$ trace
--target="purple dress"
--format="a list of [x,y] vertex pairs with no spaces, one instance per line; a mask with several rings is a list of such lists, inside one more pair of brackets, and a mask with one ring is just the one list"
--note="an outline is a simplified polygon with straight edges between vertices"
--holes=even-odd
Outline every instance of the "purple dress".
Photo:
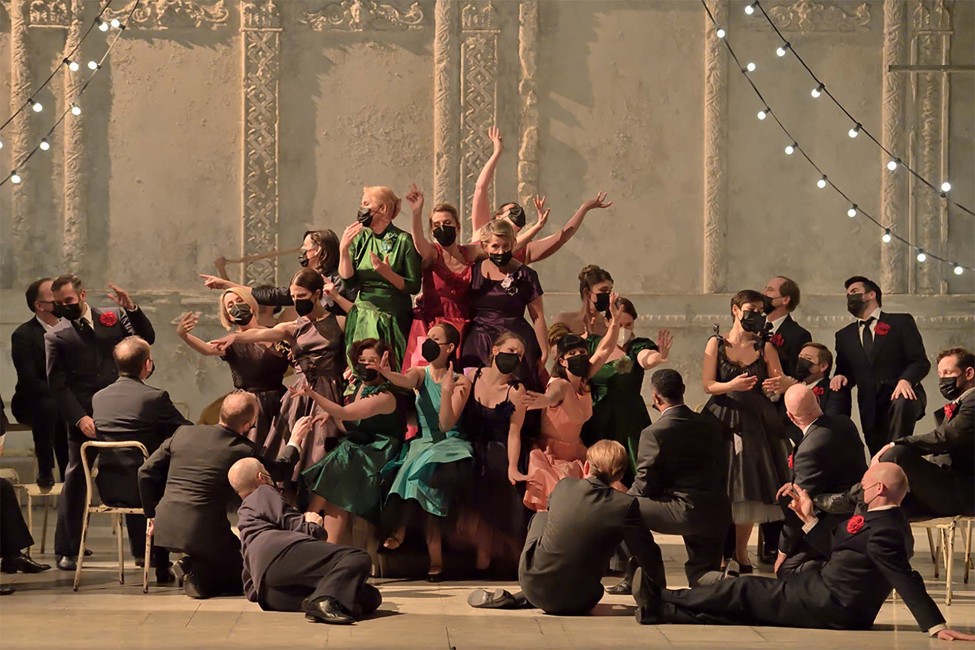
[[539,391],[543,384],[538,373],[538,363],[541,353],[533,327],[526,318],[526,310],[530,302],[544,294],[536,272],[528,266],[523,264],[503,280],[498,281],[485,277],[482,272],[482,261],[477,261],[471,270],[471,290],[468,295],[472,316],[468,332],[464,339],[460,363],[461,369],[490,366],[490,355],[496,338],[506,332],[515,333],[524,340],[526,352],[516,375],[530,390]]
[[247,436],[259,449],[264,450],[273,420],[278,415],[282,398],[287,393],[282,381],[290,365],[287,355],[277,346],[269,346],[259,343],[246,343],[236,342],[227,348],[223,359],[230,366],[235,390],[251,392],[257,397],[260,408],[257,424]]

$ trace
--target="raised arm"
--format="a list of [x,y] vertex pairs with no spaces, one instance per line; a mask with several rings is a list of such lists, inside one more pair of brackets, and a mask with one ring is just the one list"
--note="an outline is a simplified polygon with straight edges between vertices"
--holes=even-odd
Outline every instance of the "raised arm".
[[384,352],[382,358],[379,362],[371,362],[366,364],[368,368],[374,369],[388,381],[396,387],[411,390],[418,390],[422,384],[424,370],[421,366],[408,369],[405,373],[396,372],[391,369],[389,363],[389,352]]
[[454,374],[452,362],[448,366],[448,371],[441,383],[441,405],[439,415],[439,423],[440,431],[445,433],[453,429],[461,416],[470,394],[471,382],[463,375]]
[[568,381],[560,378],[553,378],[548,384],[544,393],[539,393],[527,391],[524,400],[526,410],[537,410],[560,405],[564,399],[569,387]]
[[190,333],[198,323],[198,315],[193,312],[185,312],[180,318],[176,328],[177,336],[187,344],[193,350],[203,355],[210,356],[225,356],[225,350],[220,349],[216,346],[202,340]]
[[535,196],[534,201],[537,213],[537,219],[535,223],[523,229],[518,233],[515,244],[514,250],[519,250],[528,245],[543,228],[547,221],[551,211],[550,209],[546,209],[544,205],[547,197],[541,197]]
[[340,256],[338,269],[339,275],[343,280],[349,280],[355,277],[355,268],[352,256],[352,249],[354,241],[363,228],[362,224],[357,221],[348,226],[344,231],[340,243]]
[[667,362],[669,358],[669,352],[671,348],[673,340],[671,332],[666,329],[659,330],[656,342],[657,349],[644,349],[638,355],[638,362],[646,371]]
[[482,169],[476,182],[473,198],[471,217],[472,221],[472,238],[476,238],[478,230],[489,222],[492,217],[488,200],[490,187],[493,180],[497,165],[503,150],[503,141],[500,131],[497,127],[491,127],[487,133],[493,144],[493,153]]
[[272,328],[257,328],[240,332],[235,332],[228,334],[222,337],[209,342],[219,350],[224,350],[235,342],[254,343],[274,343],[286,340],[294,333],[295,324],[293,321],[280,323]]
[[619,319],[623,307],[619,304],[619,295],[614,292],[610,298],[610,320],[608,330],[601,340],[594,353],[590,358],[590,366],[589,377],[591,378],[596,375],[609,359],[610,355],[615,350],[620,328]]
[[422,215],[424,200],[423,194],[417,189],[415,184],[411,184],[410,190],[405,197],[412,210],[411,234],[415,250],[420,256],[424,268],[431,266],[436,260],[437,252],[435,246],[425,237]]
[[385,392],[367,397],[358,399],[347,405],[340,405],[313,391],[309,385],[297,389],[293,388],[289,389],[296,394],[309,397],[326,413],[337,421],[356,421],[366,419],[376,415],[392,413],[396,408],[395,398],[391,393]]
[[526,263],[539,262],[547,258],[562,248],[578,230],[588,212],[594,208],[603,209],[610,207],[614,202],[606,200],[606,192],[599,192],[596,197],[582,204],[577,212],[573,215],[560,232],[528,244],[526,251]]

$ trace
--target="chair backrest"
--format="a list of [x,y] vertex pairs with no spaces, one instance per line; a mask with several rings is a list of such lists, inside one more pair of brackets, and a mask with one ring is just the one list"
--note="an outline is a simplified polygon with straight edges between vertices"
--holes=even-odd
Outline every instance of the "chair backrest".
[[147,449],[141,442],[133,441],[116,441],[110,442],[104,441],[86,441],[81,448],[81,457],[86,483],[87,494],[86,503],[86,507],[92,505],[92,500],[93,490],[91,465],[86,451],[90,448],[127,449],[136,449],[142,452],[143,462],[148,459],[149,455]]

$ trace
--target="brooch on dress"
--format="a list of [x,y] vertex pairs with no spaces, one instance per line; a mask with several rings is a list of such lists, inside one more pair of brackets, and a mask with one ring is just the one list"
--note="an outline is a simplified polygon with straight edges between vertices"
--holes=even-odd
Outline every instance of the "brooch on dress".
[[517,288],[515,285],[515,278],[513,273],[506,275],[504,279],[502,280],[500,285],[509,295],[513,295],[517,292]]

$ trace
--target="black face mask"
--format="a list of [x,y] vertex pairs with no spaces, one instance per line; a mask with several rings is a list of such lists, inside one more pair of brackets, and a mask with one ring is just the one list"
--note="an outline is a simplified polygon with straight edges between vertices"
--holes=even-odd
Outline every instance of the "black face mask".
[[421,355],[429,364],[439,358],[441,350],[441,344],[428,337],[421,346]]
[[456,240],[456,233],[457,235],[456,227],[452,226],[443,226],[433,229],[433,235],[435,239],[441,246],[448,247],[452,245]]
[[365,382],[372,382],[379,376],[379,372],[375,368],[367,367],[365,364],[357,363],[354,368],[355,375],[361,380]]
[[152,366],[148,374],[146,375],[145,379],[148,380],[154,373],[156,369],[156,365],[154,361],[155,360],[151,360]]
[[360,208],[357,213],[357,221],[364,227],[369,227],[373,221],[374,215],[370,208]]
[[963,378],[960,376],[958,377],[944,377],[939,380],[939,389],[944,398],[950,401],[958,399],[964,391],[962,389],[958,384],[958,379]]
[[310,299],[298,299],[294,301],[294,307],[299,316],[306,316],[314,310],[314,301]]
[[229,308],[228,312],[232,320],[236,325],[243,326],[250,322],[253,316],[250,306],[245,303],[235,303]]
[[594,306],[595,306],[596,311],[603,312],[608,311],[610,304],[610,293],[600,293],[596,294]]
[[80,319],[82,315],[82,308],[80,303],[74,303],[72,304],[55,304],[54,313],[58,317],[73,321]]
[[583,378],[588,377],[590,365],[590,359],[584,354],[571,357],[566,360],[567,368],[568,372],[575,376]]
[[864,306],[864,298],[862,294],[849,294],[847,297],[847,308],[848,312],[855,317],[859,318]]
[[800,382],[804,382],[812,373],[813,363],[807,359],[799,358],[794,373],[794,378]]
[[504,352],[500,352],[495,355],[494,362],[497,369],[503,374],[509,374],[515,371],[518,366],[520,361],[518,355],[514,353]]
[[309,260],[306,251],[302,250],[298,258],[299,263],[301,267],[306,268],[309,264]]
[[507,213],[507,217],[513,225],[519,228],[524,227],[526,220],[526,216],[522,207],[514,203]]
[[491,262],[500,268],[506,266],[511,260],[513,256],[512,251],[507,251],[502,253],[493,253],[488,256]]
[[766,319],[764,315],[754,311],[745,311],[741,318],[741,324],[744,331],[756,334],[762,332],[766,324]]

